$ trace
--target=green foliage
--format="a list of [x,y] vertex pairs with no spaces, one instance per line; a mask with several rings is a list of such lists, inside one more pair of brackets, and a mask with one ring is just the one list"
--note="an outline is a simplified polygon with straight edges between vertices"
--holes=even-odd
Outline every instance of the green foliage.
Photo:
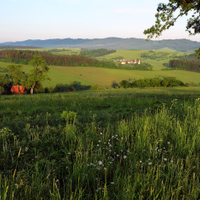
[[[162,33],[163,31],[168,29],[172,26],[174,26],[174,24],[179,17],[183,16],[187,16],[189,12],[193,12],[193,14],[191,18],[187,21],[187,25],[186,28],[188,32],[192,35],[199,33],[200,33],[200,24],[199,26],[200,17],[198,14],[200,6],[200,4],[199,0],[190,1],[180,0],[169,0],[169,4],[160,3],[158,6],[156,16],[155,14],[156,20],[155,25],[148,29],[143,32],[148,35],[148,38],[152,38],[154,36],[159,37]],[[174,17],[174,13],[176,13],[176,17]],[[190,30],[193,29],[193,32]]]
[[100,49],[90,49],[92,50],[87,49],[83,49],[80,51],[80,55],[86,56],[89,57],[94,57],[92,58],[106,55],[116,52],[116,50]]
[[120,87],[124,88],[135,87],[170,87],[181,86],[185,86],[185,85],[182,81],[175,79],[177,78],[171,77],[166,77],[158,78],[160,77],[156,77],[154,78],[147,78],[135,80],[134,82],[130,83],[129,81],[125,80],[121,81],[120,83]]
[[11,65],[7,66],[7,67],[9,71],[9,74],[12,81],[13,85],[25,85],[26,83],[25,84],[26,80],[26,76],[24,72],[22,72],[22,65]]
[[121,88],[129,88],[130,84],[129,81],[125,80],[122,80],[119,84]]
[[199,179],[200,135],[199,131],[200,123],[200,107],[199,90],[192,93],[190,87],[190,92],[184,95],[179,95],[176,90],[173,95],[165,95],[167,90],[163,93],[152,92],[136,94],[138,90],[120,90],[112,94],[104,91],[70,94],[52,94],[1,97],[0,122],[0,136],[0,196],[4,199],[103,199],[192,199],[199,200]]
[[190,71],[196,72],[200,72],[200,61],[192,60],[170,60],[169,63],[169,67],[172,68],[185,70]]
[[77,113],[72,111],[63,111],[61,115],[61,118],[64,118],[66,122],[67,126],[69,124],[74,124],[76,120]]
[[[155,16],[156,18],[155,25],[154,25],[148,29],[144,30],[144,34],[149,36],[146,37],[149,38],[147,39],[155,37],[153,36],[159,37],[162,33],[164,31],[168,29],[173,26],[176,21],[179,17],[186,16],[190,13],[192,12],[193,13],[191,17],[187,20],[187,24],[186,29],[189,33],[190,35],[194,35],[200,33],[200,17],[199,13],[200,9],[200,1],[198,0],[187,1],[185,0],[168,0],[170,1],[166,4],[162,3],[158,4],[157,11],[157,12]],[[199,50],[200,49],[196,50],[196,56],[199,57]]]
[[0,86],[0,95],[5,91],[4,88],[5,87]]
[[33,56],[33,60],[31,60],[29,64],[33,66],[34,68],[32,69],[30,74],[28,74],[26,85],[27,87],[31,89],[30,92],[32,95],[33,93],[33,91],[36,85],[37,84],[41,85],[41,83],[40,82],[47,79],[50,80],[48,76],[47,75],[48,70],[49,72],[49,68],[46,63],[45,60],[42,59],[41,56]]
[[96,84],[92,86],[91,86],[90,90],[106,90],[106,88],[97,84]]
[[7,76],[0,76],[0,87],[4,89],[1,89],[1,91],[4,91],[0,94],[11,94],[11,90],[10,92],[12,85],[12,83]]
[[113,81],[111,85],[112,88],[119,88],[121,86],[117,83],[115,82],[117,81]]

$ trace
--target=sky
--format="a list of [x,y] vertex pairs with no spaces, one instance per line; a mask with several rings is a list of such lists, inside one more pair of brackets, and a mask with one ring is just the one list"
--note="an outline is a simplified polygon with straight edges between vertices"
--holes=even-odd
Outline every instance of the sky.
[[[86,0],[0,0],[0,43],[7,42],[23,41],[29,39],[38,39],[45,40],[43,39],[70,38],[90,38],[88,39],[99,38],[115,37],[126,38],[142,38],[146,39],[146,37],[143,33],[144,30],[151,27],[155,21],[155,16],[157,5],[160,3],[167,3],[167,0]],[[186,27],[187,18],[183,17],[176,22],[175,26],[164,32],[158,39],[180,39],[184,38],[200,42],[200,34],[193,36],[189,36],[188,32],[185,31]]]

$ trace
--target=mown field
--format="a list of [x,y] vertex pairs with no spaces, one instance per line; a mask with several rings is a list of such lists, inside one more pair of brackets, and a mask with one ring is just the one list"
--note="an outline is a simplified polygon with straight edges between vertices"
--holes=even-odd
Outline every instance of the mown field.
[[[43,81],[43,87],[54,86],[57,84],[69,84],[70,82],[77,81],[84,85],[91,85],[98,84],[106,87],[110,87],[113,81],[119,82],[123,80],[127,80],[134,81],[135,79],[148,78],[167,76],[171,77],[175,77],[185,83],[193,83],[199,85],[200,81],[200,75],[199,73],[180,70],[170,70],[164,71],[160,70],[146,71],[133,70],[113,69],[104,68],[86,67],[70,67],[54,66],[50,66],[50,70],[48,74],[51,80],[52,81]],[[33,68],[27,65],[23,65],[23,70],[26,74]],[[1,62],[0,63],[0,67],[4,68],[10,64]],[[1,72],[0,70],[0,74],[6,74],[6,72]]]
[[0,96],[0,199],[103,199],[161,199],[165,200],[172,199],[200,199],[200,168],[199,164],[200,154],[200,87],[180,87],[178,88],[164,88],[122,89],[99,91],[87,91],[66,93],[25,95],[15,95]]

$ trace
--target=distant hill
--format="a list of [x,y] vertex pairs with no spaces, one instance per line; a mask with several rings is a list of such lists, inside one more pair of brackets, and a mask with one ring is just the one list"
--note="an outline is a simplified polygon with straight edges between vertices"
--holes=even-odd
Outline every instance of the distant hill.
[[29,40],[14,42],[10,42],[0,43],[0,46],[32,46],[46,48],[54,48],[65,47],[72,48],[93,49],[105,48],[108,49],[120,49],[137,49],[150,50],[154,49],[155,50],[167,48],[168,49],[184,52],[188,52],[198,48],[200,47],[200,42],[193,41],[185,39],[166,40],[154,41],[156,40],[146,41],[145,39],[129,38],[123,39],[125,38],[118,38],[112,37],[114,38],[94,39],[73,39],[69,38],[63,39],[58,39],[36,40]]

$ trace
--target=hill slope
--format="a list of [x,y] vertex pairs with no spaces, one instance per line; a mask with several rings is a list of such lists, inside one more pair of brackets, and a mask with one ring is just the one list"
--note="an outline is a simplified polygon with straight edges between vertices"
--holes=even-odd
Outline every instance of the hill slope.
[[192,51],[200,47],[200,42],[193,41],[185,39],[168,40],[164,40],[156,41],[152,40],[147,42],[145,39],[129,38],[123,39],[125,38],[116,38],[112,37],[114,38],[94,39],[73,39],[69,38],[63,39],[58,39],[36,40],[30,40],[14,42],[10,42],[0,43],[0,46],[12,45],[17,46],[15,45],[30,46],[37,46],[45,48],[50,47],[60,47],[79,48],[96,49],[100,48],[115,49],[140,49],[149,50],[153,49],[155,50],[164,48],[168,48],[173,50],[185,52]]

